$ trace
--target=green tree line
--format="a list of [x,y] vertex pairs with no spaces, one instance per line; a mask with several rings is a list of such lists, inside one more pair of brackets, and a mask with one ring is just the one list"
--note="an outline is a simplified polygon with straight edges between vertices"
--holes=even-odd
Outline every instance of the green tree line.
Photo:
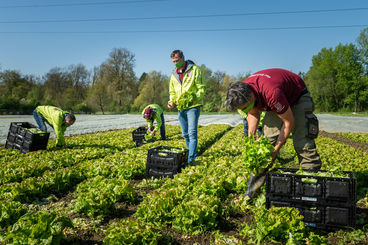
[[[138,78],[134,72],[135,62],[135,55],[126,48],[115,48],[109,54],[105,62],[90,71],[82,64],[74,65],[64,68],[55,67],[42,77],[37,77],[33,75],[26,75],[14,70],[0,70],[0,114],[30,114],[37,105],[53,105],[79,113],[115,113],[140,112],[147,104],[154,103],[162,105],[165,111],[169,96],[169,76],[157,71],[145,72]],[[298,74],[303,77],[312,95],[318,110],[327,112],[342,111],[366,111],[368,107],[368,27],[360,32],[360,34],[355,43],[341,44],[333,48],[322,48],[317,55],[312,56],[312,64],[308,72]],[[227,74],[222,71],[213,71],[204,64],[200,65],[207,87],[206,95],[204,99],[203,112],[220,112],[225,111],[224,103],[228,86],[234,82],[243,80],[250,75],[245,73],[235,76]]]

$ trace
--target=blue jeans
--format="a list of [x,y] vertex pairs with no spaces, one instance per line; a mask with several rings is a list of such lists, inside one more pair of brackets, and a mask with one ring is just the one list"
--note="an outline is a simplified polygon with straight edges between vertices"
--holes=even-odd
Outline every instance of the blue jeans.
[[259,137],[263,136],[262,131],[263,131],[263,127],[258,127],[257,132],[258,130],[258,135]]
[[[247,137],[248,137],[248,121],[244,118],[243,119],[244,136]],[[258,137],[261,137],[262,135],[262,127],[258,127],[257,129]]]
[[245,137],[248,137],[248,123],[247,119],[243,118],[243,122],[244,134]]
[[182,111],[178,111],[178,117],[181,128],[182,134],[185,140],[188,150],[189,148],[188,163],[192,163],[195,159],[197,155],[197,149],[198,139],[197,135],[198,121],[200,113],[200,106],[192,108]]
[[161,115],[161,119],[162,123],[160,129],[161,139],[164,140],[166,139],[165,128],[165,122],[163,112]]
[[40,129],[43,131],[47,131],[47,128],[43,118],[39,115],[37,113],[36,108],[33,112],[33,116]]

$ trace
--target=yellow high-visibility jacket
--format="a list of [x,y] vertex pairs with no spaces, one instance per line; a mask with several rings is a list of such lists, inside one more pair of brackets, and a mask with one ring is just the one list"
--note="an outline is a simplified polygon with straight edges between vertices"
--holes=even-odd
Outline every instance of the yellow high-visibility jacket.
[[203,98],[205,93],[206,87],[200,68],[191,61],[187,60],[186,62],[187,66],[183,76],[183,80],[181,83],[179,76],[175,69],[170,78],[169,93],[170,97],[170,101],[174,103],[177,107],[179,111],[182,111],[191,108],[203,105]]

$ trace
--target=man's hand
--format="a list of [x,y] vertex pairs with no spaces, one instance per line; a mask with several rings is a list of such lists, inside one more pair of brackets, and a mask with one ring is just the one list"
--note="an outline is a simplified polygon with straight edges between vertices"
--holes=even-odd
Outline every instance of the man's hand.
[[155,135],[156,131],[154,129],[151,133],[151,135]]
[[173,109],[174,107],[174,103],[171,101],[168,102],[168,107],[169,109]]

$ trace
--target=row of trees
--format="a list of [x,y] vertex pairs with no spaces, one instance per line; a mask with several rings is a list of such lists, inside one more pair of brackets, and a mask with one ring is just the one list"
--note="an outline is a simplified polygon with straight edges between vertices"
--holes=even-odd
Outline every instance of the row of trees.
[[[113,49],[106,61],[92,71],[88,71],[84,65],[73,65],[66,68],[53,68],[42,78],[20,74],[18,71],[8,70],[0,72],[0,110],[1,114],[31,113],[36,106],[42,104],[54,105],[67,110],[72,110],[79,113],[89,113],[100,112],[104,114],[108,112],[120,113],[141,111],[148,103],[156,103],[162,105],[166,109],[166,105],[169,99],[169,77],[161,72],[153,71],[149,73],[143,73],[139,79],[134,73],[135,59],[134,54],[126,49]],[[229,84],[245,78],[245,76],[236,77],[227,75],[223,72],[213,72],[204,65],[200,65],[207,85],[207,92],[203,109],[207,111],[225,111],[223,104]]]
[[324,48],[316,55],[312,59],[312,65],[304,78],[316,104],[321,111],[364,111],[368,109],[368,28],[365,28],[360,34],[357,40],[357,44],[340,44],[334,48]]
[[[90,71],[82,64],[70,66],[66,68],[54,68],[41,78],[31,75],[22,75],[19,71],[8,70],[0,71],[0,114],[31,113],[36,106],[42,104],[53,105],[80,113],[111,112],[119,113],[126,112],[139,112],[149,103],[156,103],[162,105],[166,110],[166,105],[169,98],[168,88],[169,84],[169,77],[165,74],[155,71],[144,73],[138,79],[134,71],[135,57],[128,49],[113,49],[104,63]],[[340,44],[334,48],[324,48],[312,58],[312,65],[307,73],[300,73],[306,82],[315,102],[317,109],[324,111],[364,111],[368,109],[368,27],[362,31],[355,44]],[[218,112],[225,111],[224,104],[228,86],[232,83],[246,78],[250,74],[244,74],[236,76],[232,76],[220,71],[213,72],[203,64],[199,66],[203,73],[207,87],[203,110],[209,112]]]

